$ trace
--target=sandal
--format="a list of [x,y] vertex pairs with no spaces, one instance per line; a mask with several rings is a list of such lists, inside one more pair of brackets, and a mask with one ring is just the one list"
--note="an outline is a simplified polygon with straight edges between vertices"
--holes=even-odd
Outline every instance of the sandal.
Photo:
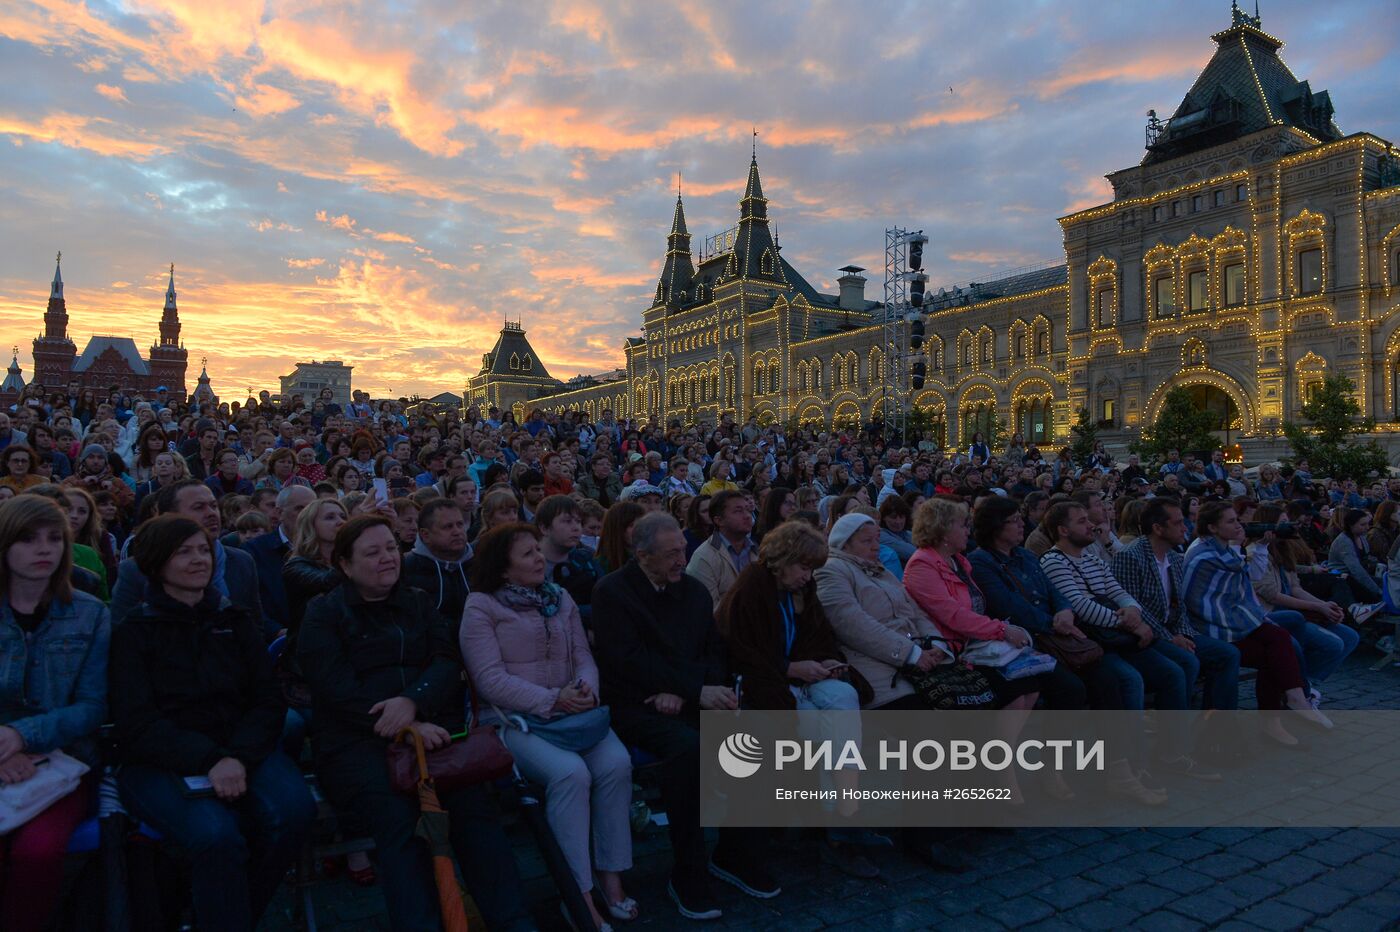
[[595,887],[594,893],[597,900],[606,910],[611,917],[619,921],[628,922],[635,920],[639,914],[638,905],[633,897],[628,896],[618,903],[610,902],[600,888]]

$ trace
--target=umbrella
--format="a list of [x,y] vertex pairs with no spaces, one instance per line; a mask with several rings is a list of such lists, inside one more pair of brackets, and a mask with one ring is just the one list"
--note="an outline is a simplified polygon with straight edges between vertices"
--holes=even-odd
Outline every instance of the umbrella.
[[398,735],[399,740],[409,739],[413,743],[418,763],[418,794],[420,816],[415,833],[427,842],[432,858],[434,878],[438,889],[439,904],[445,932],[466,932],[468,925],[460,889],[457,882],[449,836],[450,826],[449,817],[439,801],[433,781],[428,772],[425,750],[420,736],[413,728],[405,728]]

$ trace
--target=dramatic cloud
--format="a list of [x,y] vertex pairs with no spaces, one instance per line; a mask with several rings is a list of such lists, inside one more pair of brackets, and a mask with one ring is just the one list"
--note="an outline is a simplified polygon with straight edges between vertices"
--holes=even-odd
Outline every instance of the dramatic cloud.
[[[301,358],[341,358],[354,365],[356,384],[377,393],[460,391],[505,318],[521,318],[551,372],[562,378],[619,365],[623,338],[636,333],[660,267],[679,175],[694,243],[734,224],[753,139],[785,256],[817,286],[834,291],[837,268],[851,262],[870,268],[872,298],[878,289],[885,226],[921,227],[932,237],[926,261],[935,286],[988,278],[1005,269],[1060,260],[1058,216],[1108,199],[1104,175],[1141,159],[1145,110],[1171,113],[1214,48],[1208,36],[1228,25],[1228,3],[1204,0],[1157,6],[1068,0],[1053,4],[823,0],[778,4],[541,0],[540,4],[281,0],[12,0],[0,9],[0,193],[0,333],[32,374],[29,341],[40,328],[54,253],[62,248],[72,335],[81,347],[91,333],[131,335],[142,347],[154,340],[170,261],[174,261],[186,345],[225,395],[269,386]],[[1400,77],[1400,8],[1391,0],[1271,0],[1263,26],[1288,42],[1287,59],[1299,77],[1331,91],[1341,128],[1398,138],[1392,91]]]

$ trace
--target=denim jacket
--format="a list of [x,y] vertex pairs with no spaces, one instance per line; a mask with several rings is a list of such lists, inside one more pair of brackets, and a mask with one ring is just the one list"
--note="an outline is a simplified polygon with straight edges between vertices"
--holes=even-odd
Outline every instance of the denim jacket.
[[1009,556],[987,548],[980,548],[972,553],[969,558],[974,579],[985,595],[989,614],[1006,619],[1032,632],[1047,632],[1051,630],[1054,614],[1071,606],[1068,601],[1054,586],[1041,569],[1039,562],[1031,552],[1023,547],[1015,547]]
[[111,629],[107,606],[95,597],[75,590],[72,602],[51,601],[46,617],[33,634],[25,634],[15,619],[7,598],[0,600],[0,722],[18,730],[27,751],[41,753],[61,747],[88,764],[97,763],[97,731],[106,713],[108,655]]

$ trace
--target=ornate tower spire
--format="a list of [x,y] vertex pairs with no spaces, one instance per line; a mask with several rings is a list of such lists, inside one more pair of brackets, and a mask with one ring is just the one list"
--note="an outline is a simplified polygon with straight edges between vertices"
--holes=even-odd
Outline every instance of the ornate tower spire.
[[767,216],[766,199],[763,194],[760,176],[756,158],[756,146],[757,130],[754,131],[754,144],[744,194],[740,201],[740,218],[736,234],[733,258],[734,273],[743,278],[762,279],[787,285]]
[[667,239],[667,252],[658,285],[657,303],[680,306],[687,302],[694,275],[694,269],[690,245],[691,238],[686,224],[682,198],[678,193],[673,215],[673,224]]
[[44,340],[64,341],[68,339],[66,331],[68,319],[61,275],[61,252],[58,252],[56,266],[45,316],[45,327]]
[[170,276],[165,298],[164,307],[159,327],[161,346],[178,347],[181,325],[179,320],[174,279],[174,263],[170,264]]

